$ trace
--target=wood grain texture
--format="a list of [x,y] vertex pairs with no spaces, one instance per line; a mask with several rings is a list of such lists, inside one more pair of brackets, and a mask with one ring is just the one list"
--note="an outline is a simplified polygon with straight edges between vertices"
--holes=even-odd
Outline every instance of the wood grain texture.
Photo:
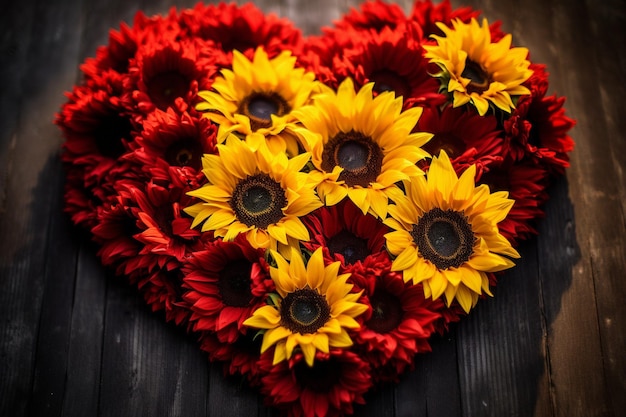
[[[512,33],[515,44],[529,47],[532,60],[549,65],[551,93],[567,96],[567,114],[578,120],[572,134],[577,144],[566,177],[553,184],[539,236],[522,245],[519,265],[501,277],[493,298],[481,302],[471,316],[432,341],[433,352],[418,357],[414,371],[402,376],[398,386],[386,386],[367,395],[368,405],[355,407],[355,416],[446,416],[622,417],[626,402],[626,282],[623,278],[626,267],[626,121],[622,103],[626,86],[621,80],[626,72],[626,5],[620,0],[525,0],[453,0],[453,6],[472,5],[491,21],[502,20],[504,30]],[[78,65],[108,39],[108,28],[118,28],[121,21],[131,22],[136,10],[143,9],[149,15],[192,6],[197,1],[143,0],[24,0],[4,4],[0,19],[0,75],[3,85],[0,96],[0,407],[0,416],[215,416],[278,417],[278,412],[264,406],[258,393],[235,378],[223,379],[220,365],[210,365],[194,339],[149,310],[138,292],[99,265],[94,249],[61,212],[63,175],[58,157],[62,136],[51,120],[64,100],[63,93],[79,80]],[[289,18],[307,34],[315,34],[361,1],[347,0],[257,0],[259,8]],[[407,12],[413,3],[405,0],[397,3]]]

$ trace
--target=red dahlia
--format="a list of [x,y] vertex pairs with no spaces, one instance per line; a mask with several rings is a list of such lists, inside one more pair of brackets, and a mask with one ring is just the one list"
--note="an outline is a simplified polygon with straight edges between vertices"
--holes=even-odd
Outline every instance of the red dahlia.
[[420,30],[415,24],[409,24],[402,30],[391,31],[387,26],[379,32],[361,33],[351,33],[353,44],[347,49],[343,51],[338,59],[334,60],[333,69],[339,82],[348,77],[353,78],[356,86],[360,87],[369,82],[375,82],[374,90],[375,94],[385,91],[394,91],[396,96],[402,96],[404,100],[404,107],[408,108],[417,105],[435,105],[442,104],[446,100],[445,96],[438,93],[439,82],[428,73],[428,61],[423,58],[421,45],[419,44]]
[[143,189],[133,187],[129,189],[136,206],[137,225],[141,232],[134,235],[135,239],[143,244],[141,251],[141,265],[149,271],[153,271],[159,269],[172,270],[180,267],[192,251],[199,249],[200,231],[190,228],[192,219],[182,212],[182,208],[190,204],[192,199],[180,189],[165,187],[148,182]]
[[217,127],[206,118],[191,115],[186,111],[180,112],[170,107],[166,112],[157,109],[148,115],[143,124],[143,130],[136,140],[138,148],[134,150],[130,159],[136,160],[153,179],[158,182],[169,181],[188,190],[197,188],[204,182],[205,176],[201,173],[202,165],[201,159],[204,154],[215,154]]
[[104,266],[112,266],[118,275],[134,273],[139,273],[139,252],[142,246],[133,236],[141,231],[137,224],[138,218],[136,204],[131,193],[127,189],[126,183],[116,184],[117,194],[111,197],[98,208],[96,219],[97,224],[91,229],[93,240],[101,246],[97,254]]
[[224,343],[233,343],[246,332],[247,328],[243,326],[243,321],[250,317],[256,309],[265,304],[267,294],[274,289],[269,273],[269,267],[264,258],[264,251],[252,248],[244,238],[232,242],[218,240],[206,244],[206,249],[192,253],[184,268],[184,285],[187,290],[183,298],[191,305],[193,330],[215,332],[219,340]]
[[334,22],[335,32],[346,32],[352,30],[364,32],[381,32],[386,28],[393,30],[405,24],[407,20],[404,11],[399,5],[392,3],[388,3],[381,0],[375,0],[362,3],[359,10],[353,8],[339,20]]
[[124,74],[128,72],[129,62],[135,55],[139,46],[165,33],[167,29],[170,25],[165,22],[163,18],[157,16],[150,18],[140,11],[134,17],[133,25],[129,26],[125,23],[121,23],[119,31],[112,29],[109,32],[109,44],[98,47],[95,58],[87,58],[80,69],[84,72],[88,83],[90,79],[99,77],[103,71],[111,70],[119,74]]
[[575,121],[565,115],[564,103],[565,97],[545,96],[548,85],[548,76],[545,70],[545,66],[532,64],[533,74],[526,84],[531,91],[531,96],[522,96],[510,118],[504,122],[505,139],[506,141],[505,158],[517,161],[527,157],[547,168],[551,173],[562,174],[569,165],[569,153],[574,149],[574,141],[568,134],[569,130],[575,125]]
[[182,12],[179,20],[182,27],[189,31],[190,35],[203,39],[214,45],[211,52],[220,68],[231,66],[233,50],[238,50],[251,59],[257,47],[262,46],[271,59],[285,49],[296,51],[301,47],[301,33],[288,19],[280,18],[273,14],[264,14],[258,7],[251,3],[240,6],[234,3],[229,4],[222,2],[216,5],[205,5],[198,3],[194,8]]
[[365,319],[360,331],[354,337],[355,344],[363,351],[363,356],[372,366],[374,380],[391,380],[396,381],[399,375],[408,367],[412,367],[415,354],[431,350],[428,340],[442,320],[441,312],[445,307],[441,300],[425,300],[422,285],[405,284],[401,273],[392,272],[388,262],[388,269],[376,277],[374,290],[367,294],[371,308],[371,315]]
[[[83,228],[83,230],[90,231],[97,223],[96,219],[99,207],[108,199],[106,195],[112,195],[116,193],[111,186],[101,188],[99,193],[100,197],[93,193],[93,189],[85,186],[84,168],[68,165],[65,166],[64,203],[64,212],[69,214],[73,223]],[[109,190],[108,193],[104,193],[105,188]]]
[[370,374],[370,366],[356,354],[348,350],[331,350],[328,355],[318,351],[316,354],[313,367],[307,365],[301,353],[296,353],[289,360],[283,361],[276,365],[272,364],[273,352],[269,351],[261,355],[259,364],[263,373],[260,390],[265,397],[266,404],[285,410],[290,417],[337,417],[353,413],[353,403],[364,404],[363,396],[372,385]]
[[340,273],[352,273],[350,280],[356,285],[355,291],[372,285],[371,276],[375,276],[379,273],[385,261],[389,261],[389,256],[384,247],[385,242],[384,235],[391,230],[379,220],[368,214],[364,215],[348,198],[337,205],[320,208],[302,219],[310,234],[311,239],[302,245],[311,252],[322,246],[326,264],[336,261],[341,261]]
[[258,386],[262,375],[259,364],[259,359],[262,337],[256,337],[256,331],[248,331],[247,333],[240,335],[234,343],[225,343],[218,338],[216,333],[209,331],[202,331],[200,334],[200,349],[207,353],[211,362],[219,362],[223,363],[224,369],[224,373],[231,376],[238,375],[245,376],[249,383],[253,386]]
[[55,119],[55,123],[60,126],[66,139],[63,145],[62,161],[66,165],[79,167],[83,170],[86,186],[100,184],[105,176],[111,174],[111,170],[120,170],[125,168],[118,164],[118,159],[128,151],[130,143],[136,134],[137,126],[130,120],[128,108],[124,106],[118,97],[112,96],[103,90],[94,91],[86,87],[75,87],[73,91],[68,94],[68,102],[64,104],[60,112]]
[[[343,67],[347,64],[342,62],[345,51],[352,48],[357,40],[363,36],[372,36],[383,31],[392,32],[411,36],[405,27],[406,19],[404,12],[398,5],[390,4],[378,0],[374,2],[367,2],[362,4],[360,10],[353,9],[340,20],[335,22],[335,27],[323,27],[323,36],[310,36],[305,44],[303,52],[299,54],[299,61],[306,69],[315,73],[318,80],[334,88],[338,86],[342,79],[349,75],[353,79],[355,74],[351,74]],[[419,30],[415,25],[411,30]],[[337,74],[338,69],[342,74]]]
[[441,150],[445,151],[449,157],[458,175],[472,165],[475,165],[479,173],[492,163],[502,159],[498,155],[502,153],[503,140],[497,127],[497,121],[495,117],[490,115],[480,117],[475,111],[462,108],[455,108],[448,106],[441,110],[437,108],[426,108],[418,121],[416,130],[431,133],[435,136],[422,147],[433,156],[438,156]]
[[137,86],[137,90],[133,92],[133,99],[139,112],[136,116],[139,120],[143,120],[145,116],[156,108],[165,111],[176,104],[176,99],[181,97],[186,104],[191,104],[198,90],[210,88],[211,80],[218,72],[210,59],[203,59],[199,51],[201,48],[195,40],[179,41],[168,39],[167,41],[147,43],[138,50],[135,58],[131,63],[129,73]]
[[419,0],[414,3],[412,12],[410,14],[409,19],[417,22],[422,29],[425,40],[432,35],[444,36],[443,32],[436,26],[436,22],[441,22],[450,27],[453,19],[458,19],[465,23],[469,23],[472,18],[478,19],[481,11],[475,10],[468,6],[453,9],[449,0],[445,0],[436,5],[430,0]]
[[177,326],[187,322],[191,313],[189,307],[182,298],[182,273],[179,267],[171,270],[157,270],[150,274],[143,272],[134,278],[137,282],[137,286],[143,295],[144,299],[148,305],[150,305],[153,312],[160,311],[164,311],[166,321],[173,321]]
[[511,199],[516,201],[504,220],[498,224],[499,231],[515,246],[521,240],[527,239],[531,236],[537,234],[534,223],[544,215],[542,207],[549,197],[546,191],[548,183],[549,173],[544,167],[528,160],[518,162],[494,164],[476,180],[478,184],[488,184],[491,192],[500,191],[508,191]]

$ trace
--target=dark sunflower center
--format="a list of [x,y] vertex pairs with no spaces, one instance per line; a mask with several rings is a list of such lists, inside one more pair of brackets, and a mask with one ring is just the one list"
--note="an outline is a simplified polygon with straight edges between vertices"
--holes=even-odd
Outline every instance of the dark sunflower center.
[[327,242],[327,247],[332,254],[339,254],[343,255],[344,259],[347,264],[353,264],[359,261],[364,261],[365,259],[370,253],[366,240],[358,237],[352,233],[346,230],[342,230],[342,231],[330,238]]
[[104,156],[115,160],[125,153],[125,149],[122,140],[123,139],[129,140],[131,135],[132,125],[128,118],[117,114],[111,113],[100,120],[102,120],[93,131],[93,135],[97,149]]
[[330,317],[330,307],[324,296],[320,295],[317,291],[311,289],[305,288],[290,293],[283,299],[281,307],[281,325],[291,331],[303,334],[310,333],[314,333],[326,323]]
[[386,69],[376,71],[370,76],[370,80],[375,83],[373,91],[379,94],[388,91],[393,91],[397,97],[401,96],[407,98],[410,92],[410,87],[406,80],[395,72]]
[[466,151],[466,146],[464,141],[455,135],[447,132],[445,133],[436,133],[433,138],[423,146],[424,150],[425,150],[434,156],[438,156],[441,150],[445,151],[451,159],[458,157]]
[[473,252],[473,247],[475,239],[472,228],[464,214],[453,210],[444,211],[438,208],[434,208],[423,215],[413,227],[411,234],[422,256],[440,269],[447,269],[453,267],[458,267],[469,259]]
[[322,169],[327,172],[331,172],[335,166],[341,166],[343,170],[339,177],[339,180],[345,181],[348,186],[357,186],[368,187],[371,182],[375,182],[382,169],[383,153],[379,146],[369,137],[354,131],[348,132],[341,132],[334,137],[325,145],[322,157]]
[[226,305],[236,307],[243,307],[248,306],[252,298],[252,294],[250,286],[251,282],[251,273],[252,265],[249,261],[245,260],[238,260],[227,263],[220,272],[218,284],[219,291],[222,298],[222,302]]
[[273,93],[254,93],[243,100],[237,112],[249,117],[252,131],[262,128],[269,128],[272,124],[271,116],[275,115],[280,117],[288,113],[290,110],[288,103],[279,94]]
[[197,170],[201,168],[201,159],[203,151],[199,142],[192,138],[184,138],[173,143],[165,150],[165,158],[167,163],[173,166],[189,166]]
[[376,332],[382,334],[387,333],[397,328],[402,321],[403,311],[400,300],[394,295],[384,290],[378,289],[373,296],[370,297],[370,302],[373,310],[371,318],[367,321],[366,326]]
[[231,206],[236,215],[237,219],[248,226],[255,226],[258,228],[265,229],[270,225],[278,222],[283,216],[282,208],[287,205],[287,201],[285,193],[280,184],[271,178],[266,174],[258,174],[246,178],[240,181],[236,186],[231,199]]
[[466,60],[465,67],[461,75],[461,76],[470,80],[470,82],[466,88],[469,93],[476,92],[481,93],[489,88],[490,82],[490,78],[488,73],[478,64],[470,60]]
[[170,71],[151,76],[147,83],[148,94],[155,106],[164,111],[173,104],[176,98],[180,97],[184,97],[189,89],[190,80],[182,74],[176,71]]
[[342,368],[338,362],[332,358],[326,361],[322,361],[316,360],[313,367],[309,367],[305,362],[300,362],[295,365],[294,370],[295,377],[300,386],[319,393],[325,393],[331,391],[340,380]]

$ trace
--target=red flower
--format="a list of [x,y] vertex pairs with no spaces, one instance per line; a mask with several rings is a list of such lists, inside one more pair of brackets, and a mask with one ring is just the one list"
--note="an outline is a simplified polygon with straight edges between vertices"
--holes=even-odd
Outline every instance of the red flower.
[[381,32],[386,28],[394,30],[405,23],[407,19],[403,9],[397,4],[383,2],[382,0],[375,0],[362,3],[359,10],[353,8],[339,20],[334,22],[336,32],[348,32],[352,30],[367,32],[372,31],[377,32]]
[[[433,156],[438,156],[441,150],[445,150],[458,174],[462,172],[471,165],[475,164],[478,172],[482,172],[484,168],[494,162],[500,161],[503,142],[497,127],[497,119],[493,116],[479,116],[475,111],[448,106],[441,110],[434,108],[425,108],[417,124],[416,130],[432,133],[434,137],[422,147]],[[426,168],[425,163],[422,168]]]
[[404,284],[401,273],[391,272],[390,265],[388,261],[388,268],[383,272],[372,278],[375,282],[373,291],[367,294],[371,308],[371,314],[365,320],[354,339],[355,343],[363,351],[362,355],[372,366],[374,380],[390,380],[397,381],[399,375],[408,367],[412,367],[415,354],[431,350],[428,340],[442,319],[441,311],[446,308],[441,300],[426,300],[421,285]]
[[335,60],[339,60],[346,46],[338,43],[333,37],[333,33],[328,30],[326,34],[321,36],[309,36],[304,44],[301,52],[297,55],[297,63],[306,69],[306,71],[313,72],[319,81],[331,87],[337,87],[339,83],[337,75],[334,71],[333,66]]
[[340,273],[352,273],[351,280],[356,286],[355,291],[370,285],[366,276],[378,274],[384,262],[389,260],[389,256],[384,247],[385,241],[384,234],[390,231],[380,220],[368,214],[364,215],[348,198],[337,205],[320,208],[302,219],[310,234],[311,240],[302,245],[311,252],[322,246],[326,263],[341,261]]
[[166,39],[161,42],[152,42],[144,45],[136,52],[136,58],[132,60],[129,74],[136,83],[137,87],[132,96],[140,113],[135,116],[141,121],[145,116],[156,108],[165,111],[176,104],[176,99],[181,97],[186,105],[191,103],[199,89],[208,89],[217,72],[213,59],[201,54],[202,42],[195,40],[182,40]]
[[291,417],[337,417],[353,413],[353,403],[364,404],[363,396],[372,385],[370,374],[370,366],[355,353],[347,350],[331,350],[328,355],[318,351],[316,355],[313,368],[307,365],[301,352],[294,354],[291,359],[272,366],[273,352],[269,351],[262,354],[259,362],[264,375],[261,379],[260,391],[264,395],[267,404],[282,409]]
[[489,167],[489,171],[484,172],[481,176],[477,176],[477,183],[489,185],[491,192],[500,191],[509,191],[509,198],[516,201],[504,220],[497,225],[500,231],[514,246],[521,240],[527,239],[531,236],[537,234],[534,223],[544,215],[542,206],[548,199],[546,188],[548,184],[549,173],[544,167],[529,160],[519,162],[495,164]]
[[415,98],[421,98],[425,95],[430,98],[438,98],[438,83],[427,74],[419,42],[422,36],[420,27],[413,23],[408,24],[404,11],[397,5],[378,1],[362,3],[360,10],[353,9],[331,28],[323,28],[323,36],[312,36],[307,39],[303,51],[298,58],[301,65],[316,74],[317,79],[329,86],[337,88],[341,81],[347,77],[355,79],[358,87],[370,81],[378,82],[380,87],[379,91],[392,89],[407,100],[409,93],[413,93]]
[[251,3],[240,6],[234,3],[227,4],[222,2],[217,5],[204,5],[199,3],[192,9],[183,11],[180,16],[180,24],[189,31],[190,35],[208,41],[213,44],[212,51],[206,51],[214,56],[219,67],[230,67],[232,60],[232,50],[238,50],[251,59],[257,47],[262,46],[271,58],[286,49],[294,51],[299,50],[301,43],[301,33],[289,20],[279,18],[272,14],[265,15],[258,7]]
[[353,44],[340,55],[333,63],[333,69],[339,82],[348,77],[355,79],[355,86],[359,88],[369,82],[375,82],[374,92],[377,94],[384,91],[394,91],[397,96],[402,96],[404,100],[404,107],[408,108],[417,105],[439,105],[446,101],[446,97],[438,93],[440,83],[428,73],[428,61],[422,57],[422,49],[419,43],[420,32],[418,27],[412,23],[400,30],[391,31],[387,26],[379,32],[361,33],[350,33]]
[[81,69],[85,74],[87,82],[100,76],[102,72],[111,70],[119,74],[128,74],[129,62],[134,57],[139,45],[164,34],[171,25],[167,23],[167,20],[157,16],[149,18],[140,11],[134,16],[134,20],[132,26],[122,23],[119,31],[112,29],[109,32],[109,44],[98,47],[95,58],[87,58],[84,64],[81,65]]
[[443,33],[436,25],[437,22],[441,22],[450,27],[453,19],[458,19],[467,23],[473,18],[479,19],[480,11],[474,10],[469,6],[453,9],[449,0],[445,0],[436,5],[429,0],[419,0],[414,3],[413,10],[408,18],[418,23],[422,30],[424,38],[428,38],[432,35],[438,35],[442,37]]
[[141,292],[147,304],[151,306],[153,312],[164,310],[166,322],[172,321],[177,325],[181,325],[187,322],[190,316],[191,312],[188,305],[182,298],[182,273],[179,267],[171,270],[158,270],[150,274],[144,272],[134,277],[137,282],[137,287]]
[[84,187],[84,171],[76,166],[73,170],[68,166],[65,172],[66,177],[64,187],[64,212],[69,214],[73,223],[87,231],[88,231],[97,224],[97,208],[103,202]]
[[269,267],[264,259],[264,251],[251,248],[245,239],[232,242],[225,242],[218,240],[205,245],[207,249],[193,253],[184,268],[184,285],[188,290],[184,296],[191,306],[193,327],[197,331],[211,331],[216,333],[219,340],[224,343],[233,343],[247,330],[242,324],[256,309],[265,304],[266,295],[273,290],[273,282],[269,276]]
[[138,146],[128,158],[137,162],[152,180],[160,184],[167,183],[171,186],[181,188],[187,191],[197,188],[206,182],[206,178],[201,171],[202,167],[201,159],[204,154],[215,154],[217,127],[211,123],[208,119],[192,115],[186,111],[179,112],[170,107],[166,112],[157,109],[149,114],[143,124],[143,130],[136,140]]
[[569,153],[574,149],[574,140],[567,134],[575,124],[574,120],[566,116],[563,106],[565,101],[565,97],[545,96],[548,83],[544,66],[532,65],[533,75],[526,83],[531,92],[531,96],[522,96],[510,118],[504,122],[505,139],[507,145],[505,149],[505,158],[517,161],[528,157],[542,165],[555,174],[562,174],[569,165]]
[[63,146],[62,162],[66,165],[82,167],[87,186],[99,183],[113,169],[124,169],[117,162],[120,157],[129,150],[128,143],[132,141],[137,129],[136,125],[130,120],[128,109],[124,107],[118,97],[110,96],[106,91],[100,90],[94,91],[85,87],[75,87],[72,93],[68,94],[69,101],[63,105],[61,112],[56,116],[55,123],[62,129],[65,139]]
[[182,208],[190,204],[192,200],[179,189],[164,187],[148,182],[143,190],[133,186],[129,190],[137,206],[135,213],[140,232],[134,235],[135,239],[144,245],[140,252],[142,265],[149,271],[160,269],[172,270],[181,266],[192,251],[199,249],[199,244],[200,231],[190,228],[192,219],[182,212]]
[[104,266],[112,266],[118,275],[127,274],[133,272],[138,273],[139,265],[139,252],[142,246],[133,236],[140,232],[137,222],[137,215],[136,204],[132,197],[131,193],[126,190],[126,184],[118,184],[118,194],[112,197],[98,208],[97,223],[91,230],[94,241],[101,246],[97,254]]
[[212,362],[222,362],[224,367],[224,373],[227,375],[240,375],[245,376],[248,381],[252,386],[256,386],[260,384],[260,379],[262,375],[259,364],[259,360],[262,337],[256,337],[256,332],[249,330],[245,334],[241,334],[233,343],[225,343],[219,339],[216,333],[209,331],[204,331],[200,332],[200,349],[206,352]]

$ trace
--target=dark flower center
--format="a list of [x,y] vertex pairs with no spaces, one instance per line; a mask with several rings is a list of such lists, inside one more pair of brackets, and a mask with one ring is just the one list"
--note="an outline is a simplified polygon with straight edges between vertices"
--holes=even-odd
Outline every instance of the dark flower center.
[[281,316],[281,325],[295,333],[305,334],[308,333],[314,333],[326,323],[330,317],[330,308],[324,296],[312,289],[306,288],[300,289],[288,294],[283,300],[280,310]]
[[405,98],[408,97],[411,90],[409,85],[404,78],[391,70],[383,69],[374,72],[370,77],[370,81],[375,83],[373,91],[379,94],[388,91],[393,91],[397,98],[401,96]]
[[288,113],[290,109],[286,101],[276,93],[273,92],[269,93],[254,93],[244,99],[239,108],[238,113],[245,115],[250,119],[251,129],[255,131],[261,128],[268,128],[272,126],[271,115],[282,116]]
[[444,150],[451,159],[453,159],[461,155],[465,152],[466,148],[465,142],[454,134],[447,132],[434,134],[433,138],[423,146],[423,149],[430,153],[431,155],[435,156],[439,155],[440,151]]
[[117,114],[111,113],[100,120],[102,120],[93,131],[93,135],[96,146],[101,155],[115,160],[125,153],[126,150],[121,139],[129,140],[131,135],[132,126],[130,120],[126,117]]
[[365,259],[370,253],[369,249],[367,245],[367,240],[358,237],[352,233],[346,230],[343,230],[327,240],[327,247],[332,254],[342,254],[346,264],[353,264],[359,261],[364,261]]
[[276,223],[283,218],[282,208],[287,205],[287,201],[285,193],[280,184],[271,178],[266,174],[256,174],[239,181],[234,190],[230,204],[238,220],[248,226],[255,226],[258,228],[265,229],[270,225]]
[[116,223],[119,219],[119,222],[116,226],[115,230],[118,237],[127,236],[134,236],[134,235],[142,232],[144,230],[140,230],[137,224],[137,218],[132,214],[131,210],[127,208],[120,217],[115,219]]
[[[199,36],[205,40],[219,40],[217,45],[223,52],[231,52],[235,50],[242,52],[252,49],[253,50],[264,43],[263,35],[258,33],[246,23],[244,26],[235,22],[231,21],[230,22],[216,25],[210,24],[201,26]],[[261,39],[258,38],[260,34]]]
[[251,277],[252,264],[248,261],[244,259],[233,260],[226,264],[220,272],[219,276],[218,285],[223,304],[235,307],[247,307],[252,299],[251,284]]
[[375,182],[382,169],[383,153],[379,146],[369,137],[354,131],[348,132],[340,132],[325,145],[322,157],[322,169],[327,172],[331,172],[335,166],[341,166],[343,170],[339,177],[339,181],[345,181],[347,185],[352,187],[357,185],[363,187],[368,187],[370,183]]
[[467,92],[470,93],[474,92],[479,93],[486,91],[489,87],[491,81],[488,73],[478,64],[470,60],[466,60],[465,67],[461,75],[461,76],[470,80],[470,82],[466,88]]
[[375,332],[383,334],[391,331],[397,328],[401,322],[403,317],[403,312],[402,305],[398,297],[382,289],[377,289],[375,293],[370,298],[370,302],[373,310],[371,318],[367,321],[366,326]]
[[169,291],[174,294],[177,300],[181,300],[183,293],[183,273],[180,269],[176,269],[171,271],[164,271],[162,275]]
[[295,379],[301,387],[320,393],[326,393],[331,391],[341,379],[341,375],[342,367],[332,358],[325,361],[316,360],[313,367],[309,367],[306,363],[302,361],[296,364],[294,368]]
[[509,177],[506,172],[500,169],[495,169],[491,168],[488,172],[482,174],[478,184],[485,184],[489,186],[491,192],[502,191],[510,191],[511,187]]
[[127,73],[130,59],[134,57],[137,49],[136,45],[127,45],[122,48],[108,48],[109,55],[110,65],[112,69],[121,74]]
[[473,252],[475,237],[467,218],[463,213],[452,210],[443,211],[439,208],[434,208],[424,214],[413,227],[411,234],[422,256],[440,269],[447,269],[453,267],[458,267],[469,259]]
[[155,106],[161,110],[167,110],[167,108],[173,104],[176,98],[185,96],[189,89],[190,80],[185,76],[179,72],[175,71],[169,71],[151,76],[147,83],[147,92]]
[[201,159],[203,152],[201,144],[196,140],[192,138],[183,138],[172,143],[165,151],[165,158],[169,165],[176,166],[188,166],[197,170],[201,168]]
[[539,129],[536,124],[529,120],[531,122],[531,126],[530,131],[529,131],[527,140],[529,144],[535,147],[542,147],[541,136]]
[[174,212],[173,208],[171,204],[167,204],[162,206],[156,207],[153,215],[153,219],[156,223],[162,232],[169,237],[174,237],[173,232],[172,226],[172,222],[174,219]]

